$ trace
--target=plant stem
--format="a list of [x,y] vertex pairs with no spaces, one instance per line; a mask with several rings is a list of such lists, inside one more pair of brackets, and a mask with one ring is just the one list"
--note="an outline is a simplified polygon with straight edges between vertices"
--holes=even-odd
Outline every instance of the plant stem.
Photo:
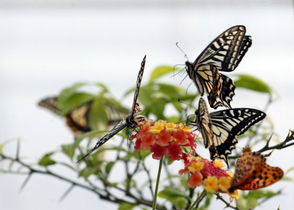
[[195,207],[193,206],[197,206],[202,199],[206,196],[207,192],[208,191],[204,190],[202,192],[195,201],[189,208],[188,210],[191,210]]
[[157,197],[159,185],[161,173],[163,161],[164,156],[160,161],[159,164],[158,172],[157,177],[154,196],[153,202],[153,206],[152,209],[155,210],[156,208]]

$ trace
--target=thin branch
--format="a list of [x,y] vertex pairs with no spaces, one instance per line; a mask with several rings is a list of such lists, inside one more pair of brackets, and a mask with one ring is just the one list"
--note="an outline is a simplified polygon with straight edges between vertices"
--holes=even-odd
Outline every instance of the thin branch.
[[231,205],[231,204],[224,199],[217,191],[215,194],[217,197],[217,199],[219,199],[226,204],[226,208],[228,208],[228,207],[233,209],[238,210],[238,209],[237,205],[236,207]]
[[23,190],[25,186],[28,182],[33,172],[30,172],[29,174],[20,188],[19,192],[21,192]]
[[[294,145],[294,142],[289,143],[291,142],[290,141],[294,140],[294,131],[292,130],[290,130],[287,137],[286,137],[284,141],[280,143],[273,146],[269,146],[269,145],[271,138],[269,139],[264,147],[257,152],[260,152],[261,153],[265,151],[271,150],[278,149],[280,150],[291,146]],[[267,156],[269,156],[268,154]]]
[[61,197],[58,202],[59,203],[61,203],[64,199],[70,192],[75,186],[73,183],[69,188],[69,189],[66,190],[66,191]]

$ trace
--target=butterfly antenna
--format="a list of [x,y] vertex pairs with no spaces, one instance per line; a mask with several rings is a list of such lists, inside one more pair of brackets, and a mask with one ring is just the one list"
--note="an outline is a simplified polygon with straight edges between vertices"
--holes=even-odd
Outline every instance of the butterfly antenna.
[[184,56],[187,60],[189,60],[186,53],[181,49],[178,42],[176,42],[176,46],[177,46],[179,50],[183,52]]

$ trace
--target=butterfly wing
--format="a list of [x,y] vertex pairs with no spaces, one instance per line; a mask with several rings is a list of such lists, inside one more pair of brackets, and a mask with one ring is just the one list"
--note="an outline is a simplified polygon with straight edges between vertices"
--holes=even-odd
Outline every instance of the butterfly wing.
[[145,55],[141,63],[141,67],[139,71],[136,83],[136,87],[133,99],[132,111],[131,112],[128,116],[127,114],[126,122],[128,126],[129,127],[133,128],[137,126],[138,123],[144,121],[145,119],[142,115],[138,115],[141,111],[140,107],[139,109],[139,105],[137,102],[138,97],[142,80],[145,67],[146,59],[146,55]]
[[232,180],[231,185],[229,192],[233,192],[235,189],[248,190],[254,190],[266,187],[280,180],[283,176],[283,171],[278,167],[273,167],[266,164],[266,158],[258,152],[251,152],[250,147],[245,147],[243,150],[242,156],[237,159],[235,173]]
[[246,27],[241,25],[237,25],[230,28],[223,32],[210,43],[196,59],[193,65],[197,67],[197,64],[207,64],[212,65],[216,67],[221,71],[233,71],[238,65],[246,53],[248,49],[252,44],[251,36],[245,36],[246,31]]
[[44,99],[39,102],[38,105],[42,107],[46,108],[50,110],[56,114],[61,116],[61,111],[58,106],[58,104],[57,97],[50,97],[45,99]]
[[[222,74],[218,73],[217,72],[216,76],[212,76],[212,80],[210,90],[208,87],[207,89],[207,93],[208,101],[210,105],[210,107],[215,109],[220,106],[223,106],[231,108],[230,103],[232,101],[232,97],[236,94],[234,93],[235,89],[235,86],[230,78]],[[211,68],[216,68],[211,66]]]
[[144,121],[145,119],[142,115],[138,115],[140,111],[141,111],[137,102],[137,100],[142,79],[146,60],[146,55],[145,55],[141,64],[141,67],[137,77],[136,88],[134,95],[133,104],[132,109],[130,113],[124,117],[124,119],[120,121],[117,125],[113,127],[111,131],[109,132],[99,140],[96,144],[87,154],[77,161],[77,163],[84,159],[109,140],[110,139],[124,128],[127,127],[134,128],[140,122]]
[[237,189],[244,190],[254,190],[263,188],[271,185],[275,183],[280,180],[283,176],[283,170],[278,167],[274,167],[270,166],[264,162],[261,162],[256,168],[248,178],[241,184],[237,186]]
[[211,126],[212,126],[208,111],[206,104],[203,98],[200,98],[198,108],[195,112],[195,117],[196,115],[195,122],[197,128],[200,132],[202,135],[205,147],[207,148],[209,146],[214,144],[214,135]]
[[[91,101],[86,102],[75,108],[73,110],[66,114],[65,119],[66,117],[66,123],[75,134],[77,135],[93,130],[90,128],[89,121],[89,114],[90,110],[92,107],[93,100],[89,100]],[[105,105],[105,111],[107,115],[109,125],[117,124],[119,122],[124,118],[127,112],[127,108],[119,108],[108,102],[106,102]],[[62,116],[62,113],[59,107],[57,97],[51,97],[40,101],[38,104],[39,106],[44,107],[50,110],[56,114]]]
[[105,143],[115,135],[121,131],[121,130],[127,126],[127,123],[126,125],[125,120],[123,120],[123,121],[113,128],[112,130],[102,137],[90,151],[80,159],[76,162],[78,163],[84,159]]
[[245,26],[238,25],[230,28],[221,34],[212,41],[197,58],[193,63],[186,61],[186,69],[189,76],[195,84],[201,96],[203,96],[206,90],[210,106],[215,109],[219,106],[225,106],[231,108],[230,103],[234,94],[235,87],[232,80],[224,75],[221,74],[217,71],[233,71],[238,65],[251,45],[252,41],[250,36],[245,36],[246,30]]
[[234,187],[241,185],[247,179],[251,176],[253,172],[258,166],[260,164],[263,162],[265,162],[265,158],[259,153],[252,153],[250,147],[245,147],[244,149],[243,147],[243,152],[241,156],[242,157],[237,158],[236,163],[234,176],[231,183],[231,186]]
[[75,108],[67,114],[66,115],[66,122],[67,124],[70,128],[77,136],[86,132],[93,130],[90,128],[88,115],[93,101],[89,101],[89,102],[83,104],[76,108]]
[[214,135],[214,145],[209,145],[211,154],[211,159],[219,158],[224,159],[227,163],[227,157],[235,147],[238,141],[236,137],[242,134],[246,131],[253,125],[265,118],[266,114],[263,112],[255,109],[243,108],[238,108],[234,109],[230,109],[218,111],[210,113],[210,117],[212,124],[212,128]]

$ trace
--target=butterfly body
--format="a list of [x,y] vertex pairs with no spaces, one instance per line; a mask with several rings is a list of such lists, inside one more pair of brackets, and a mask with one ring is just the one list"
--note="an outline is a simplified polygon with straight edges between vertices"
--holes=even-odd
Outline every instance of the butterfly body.
[[205,102],[203,98],[200,98],[199,103],[198,110],[195,111],[195,122],[197,129],[201,132],[203,139],[205,147],[210,149],[210,153],[211,159],[219,158],[225,160],[227,163],[227,157],[231,152],[235,148],[238,141],[237,136],[242,134],[250,128],[251,126],[265,118],[266,114],[263,112],[255,109],[245,108],[239,108],[223,110],[209,113]]
[[189,76],[195,84],[201,96],[206,92],[208,97],[210,106],[215,109],[219,106],[231,107],[230,102],[234,94],[235,87],[232,80],[228,77],[218,72],[221,71],[233,71],[239,64],[246,53],[252,42],[251,36],[245,36],[246,30],[245,26],[237,25],[226,30],[212,41],[196,59],[193,63],[186,61],[186,70]]
[[279,167],[275,167],[269,166],[266,162],[266,158],[258,152],[252,152],[250,147],[245,147],[243,150],[242,156],[237,159],[235,173],[232,179],[231,186],[229,189],[230,194],[236,189],[245,190],[254,190],[263,188],[273,184],[278,181],[283,177],[283,171]]

